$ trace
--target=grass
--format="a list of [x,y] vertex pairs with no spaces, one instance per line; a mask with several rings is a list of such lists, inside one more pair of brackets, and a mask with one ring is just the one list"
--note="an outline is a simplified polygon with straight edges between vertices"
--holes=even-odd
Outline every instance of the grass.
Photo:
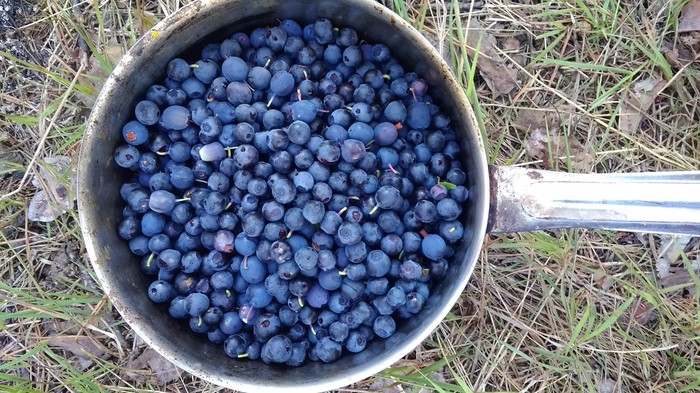
[[[685,1],[639,3],[618,1],[520,2],[489,0],[472,3],[453,0],[388,0],[384,2],[433,41],[451,65],[473,106],[491,163],[568,171],[623,172],[699,169],[700,157],[697,63],[671,64],[667,50],[685,45],[674,29]],[[568,230],[487,236],[478,266],[460,301],[431,337],[398,364],[367,380],[348,387],[347,391],[381,391],[500,392],[615,392],[620,391],[687,392],[700,390],[700,285],[692,263],[700,258],[699,243],[692,240],[672,269],[691,272],[692,283],[663,288],[655,272],[660,240],[657,235],[572,229]],[[19,18],[18,31],[0,33],[3,39],[21,43],[21,50],[0,49],[0,161],[0,283],[0,390],[9,392],[222,391],[183,372],[176,381],[164,386],[152,378],[134,378],[132,371],[149,377],[151,370],[131,370],[132,362],[146,347],[122,321],[98,287],[83,249],[75,210],[48,224],[27,221],[27,205],[36,191],[30,180],[37,167],[46,167],[44,157],[61,154],[76,159],[86,117],[97,92],[120,52],[134,43],[150,26],[188,1],[126,3],[109,0],[98,2],[41,2],[36,14]],[[546,130],[550,138],[559,134],[566,143],[562,151],[549,142],[544,157],[533,157],[525,147],[534,130],[519,126],[527,109],[556,117],[558,126]],[[653,77],[662,78],[666,86],[641,115],[638,129],[620,129],[620,117],[637,83]],[[496,52],[519,76],[517,88],[508,95],[496,95],[489,86],[478,61]],[[100,350],[86,353],[55,344],[60,337],[78,337],[99,344]],[[491,34],[497,44],[490,49],[484,36],[472,47],[469,34]],[[593,158],[584,160],[576,149],[581,148]],[[479,21],[482,31],[469,28]]]

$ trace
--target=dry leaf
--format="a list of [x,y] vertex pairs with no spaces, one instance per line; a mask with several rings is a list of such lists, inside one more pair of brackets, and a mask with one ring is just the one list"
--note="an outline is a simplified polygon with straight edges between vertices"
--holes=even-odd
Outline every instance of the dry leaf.
[[112,65],[116,65],[121,59],[125,53],[124,48],[115,38],[111,38],[107,43],[107,45],[105,49],[104,54],[111,63]]
[[560,134],[560,120],[554,114],[532,109],[520,109],[514,123],[515,127],[528,132],[528,136],[524,144],[525,149],[529,156],[535,159],[542,160],[547,167],[550,162],[559,161],[566,164],[567,158],[567,147],[573,170],[586,172],[590,171],[595,159],[590,149],[572,137],[567,138]]
[[658,277],[661,279],[667,278],[671,273],[671,265],[679,259],[685,248],[692,239],[692,237],[687,235],[678,235],[674,236],[668,235],[661,235],[661,242],[659,246],[657,254],[658,256],[656,263],[656,269]]
[[[75,178],[75,168],[70,157],[62,155],[44,158],[44,163],[48,166],[39,166],[36,174],[32,179],[32,183],[35,187],[44,189],[53,200],[57,202],[66,209],[71,209],[76,198],[77,192]],[[66,187],[66,183],[70,186],[70,192]]]
[[677,49],[675,48],[664,48],[663,47],[662,52],[663,53],[665,58],[671,67],[681,67],[682,65],[679,59],[679,54]]
[[611,380],[606,378],[598,383],[597,386],[597,392],[600,393],[616,393],[617,391],[615,382]]
[[600,269],[595,271],[591,277],[593,281],[597,286],[603,290],[608,290],[614,285],[615,281],[613,277],[607,274],[604,270]]
[[[127,368],[134,370],[144,370],[147,366],[151,371],[156,381],[161,385],[167,384],[179,378],[179,371],[174,365],[151,348],[147,348],[141,355],[127,363]],[[144,373],[125,370],[122,372],[126,376],[139,383],[145,382],[148,375]]]
[[697,282],[693,276],[685,269],[680,269],[675,272],[670,274],[666,277],[660,280],[659,281],[659,285],[663,288],[671,288],[676,287],[679,291],[683,292],[688,291],[688,295],[692,298],[695,298],[698,290]]
[[645,300],[641,300],[633,309],[632,315],[633,321],[641,325],[645,325],[651,321],[657,319],[657,314],[656,310],[652,304]]
[[[98,94],[109,75],[108,70],[105,69],[97,58],[93,55],[89,55],[79,48],[79,54],[80,62],[86,63],[83,73],[80,79],[82,85],[93,87],[95,92]],[[112,66],[116,65],[124,54],[124,48],[113,38],[108,41],[102,54],[106,60],[112,64]],[[88,107],[92,107],[95,103],[96,95],[87,95],[79,92],[79,99]],[[97,42],[97,35],[92,42]]]
[[519,51],[521,45],[520,42],[517,38],[513,37],[509,37],[504,41],[503,46],[504,51],[511,52],[515,51],[515,52]]
[[527,60],[526,56],[521,53],[521,44],[520,40],[514,37],[508,37],[503,43],[503,51],[511,53],[510,57],[513,62],[522,66],[524,66],[527,64]]
[[558,130],[561,124],[560,118],[555,112],[535,109],[524,108],[519,110],[517,116],[513,125],[520,130],[528,132],[539,129],[548,130]]
[[697,284],[698,284],[690,273],[686,270],[679,270],[664,278],[659,280],[659,285],[663,288],[675,287],[679,286],[683,286],[688,285],[683,289],[687,289],[691,293],[695,293],[695,288]]
[[657,273],[657,276],[662,279],[668,277],[670,274],[670,268],[671,264],[669,260],[665,257],[659,257],[656,262],[655,264],[655,268]]
[[634,84],[632,91],[628,91],[627,95],[622,104],[619,116],[619,130],[625,133],[631,133],[636,132],[641,122],[647,111],[658,95],[667,83],[663,79],[653,76],[640,81]]
[[644,299],[641,299],[636,302],[620,316],[618,322],[627,325],[634,323],[643,326],[657,319],[658,313],[654,306]]
[[369,390],[372,391],[378,392],[380,391],[384,393],[399,393],[404,392],[402,385],[395,381],[388,379],[378,379],[369,386]]
[[[666,59],[672,67],[678,68],[686,65],[694,61],[695,55],[691,49],[689,49],[686,45],[674,43],[669,40],[665,40],[662,45],[661,51],[664,55]],[[683,41],[682,37],[680,41]]]
[[[46,166],[39,166],[34,177],[32,179],[32,184],[39,189],[30,202],[28,210],[28,219],[31,221],[48,222],[54,221],[56,217],[73,208],[76,193],[75,190],[75,177],[73,174],[74,169],[70,158],[66,156],[57,156],[53,157],[46,157],[44,160]],[[65,187],[67,182],[70,186],[70,190]]]
[[661,235],[661,241],[658,252],[660,256],[666,256],[672,264],[678,260],[688,244],[689,244],[693,237],[688,235],[678,235],[674,236],[668,235]]
[[450,57],[450,51],[446,40],[442,40],[435,34],[429,31],[421,31],[422,35],[432,44],[432,46],[436,48],[442,57],[451,68],[452,64]]
[[484,30],[476,20],[471,20],[471,24],[469,28],[466,32],[467,36],[467,45],[470,51],[470,55],[474,57],[474,52],[478,46],[480,50],[477,60],[477,68],[487,84],[496,96],[507,95],[517,87],[517,70],[512,65],[508,65],[497,49],[497,42],[495,37]]
[[29,203],[27,216],[28,220],[38,222],[52,222],[59,216],[67,211],[48,199],[46,192],[39,190],[32,198]]
[[85,370],[93,364],[91,357],[102,357],[106,354],[106,350],[97,342],[86,336],[59,336],[51,339],[49,344],[52,346],[60,347],[76,355],[76,359],[81,370]]
[[695,271],[700,271],[700,253],[695,260],[691,262],[692,269]]
[[635,232],[634,235],[637,240],[644,246],[646,247],[649,243],[649,241],[644,233]]
[[176,367],[170,362],[162,356],[158,355],[151,358],[147,363],[149,367],[155,374],[156,378],[160,383],[161,385],[165,385],[179,378],[179,373]]
[[681,11],[680,17],[678,21],[677,30],[678,33],[682,33],[687,32],[696,31],[700,30],[700,0],[692,0],[685,5]]

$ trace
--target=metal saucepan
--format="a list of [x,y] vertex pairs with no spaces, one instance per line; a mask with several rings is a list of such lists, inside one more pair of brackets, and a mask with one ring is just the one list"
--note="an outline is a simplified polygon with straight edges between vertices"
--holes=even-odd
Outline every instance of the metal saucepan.
[[[524,231],[549,228],[578,227],[673,233],[700,234],[700,172],[617,175],[580,175],[514,168],[488,166],[483,143],[467,99],[448,66],[427,40],[405,21],[388,9],[370,0],[206,0],[192,3],[159,23],[126,54],[107,81],[93,108],[82,143],[78,174],[80,223],[88,253],[102,287],[124,319],[152,347],[180,368],[216,384],[244,391],[320,391],[342,387],[372,375],[389,366],[418,346],[437,326],[460,296],[474,268],[486,233]],[[171,58],[196,53],[189,48],[213,37],[220,39],[234,31],[250,31],[254,27],[276,24],[278,18],[291,18],[308,23],[320,17],[330,18],[336,25],[351,26],[370,40],[387,44],[404,65],[413,66],[431,85],[431,92],[452,118],[452,124],[463,150],[462,158],[471,195],[464,209],[465,240],[451,262],[450,273],[436,289],[421,314],[401,325],[399,331],[406,338],[387,348],[383,340],[372,342],[363,353],[344,357],[331,365],[311,362],[300,368],[280,368],[259,362],[237,361],[227,357],[221,347],[191,333],[186,326],[174,322],[164,309],[149,301],[145,293],[149,282],[116,230],[123,204],[119,198],[120,172],[112,157],[115,147],[120,143],[121,129],[148,86],[163,76],[165,63]]]

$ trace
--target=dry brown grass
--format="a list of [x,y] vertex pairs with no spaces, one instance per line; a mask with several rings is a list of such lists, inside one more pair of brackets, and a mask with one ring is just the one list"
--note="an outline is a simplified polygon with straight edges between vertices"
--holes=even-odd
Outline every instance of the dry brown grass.
[[[700,136],[698,104],[698,62],[681,60],[699,49],[693,35],[676,35],[673,26],[685,1],[547,2],[492,0],[471,2],[387,0],[388,4],[423,30],[451,63],[480,113],[492,163],[584,172],[630,172],[660,170],[697,170],[700,165]],[[657,236],[585,230],[560,231],[487,236],[479,265],[459,304],[426,342],[389,371],[354,386],[347,391],[410,390],[416,387],[438,391],[500,391],[595,392],[700,391],[700,292],[696,274],[685,287],[663,288],[654,271],[661,239]],[[74,210],[48,225],[26,221],[27,203],[36,191],[24,171],[42,165],[45,156],[63,154],[75,158],[84,121],[108,65],[155,21],[189,1],[140,1],[129,3],[107,0],[98,3],[42,2],[36,14],[17,16],[18,30],[0,32],[4,46],[0,48],[0,164],[0,225],[3,229],[0,246],[0,391],[126,391],[213,392],[222,390],[183,373],[172,384],[160,385],[149,369],[128,370],[146,349],[122,321],[96,285],[82,248]],[[498,96],[490,86],[492,75],[478,73],[470,83],[475,37],[481,30],[490,35],[493,45],[479,55],[500,61],[519,76],[511,93]],[[639,114],[634,85],[655,76],[664,88]],[[698,242],[691,241],[672,271],[690,271],[700,256]],[[533,135],[544,130],[555,150],[532,148]],[[105,63],[84,54],[85,42],[94,42]],[[619,119],[631,111],[638,128],[625,129]],[[77,340],[89,353],[82,353],[65,340]],[[478,23],[482,30],[465,29]]]

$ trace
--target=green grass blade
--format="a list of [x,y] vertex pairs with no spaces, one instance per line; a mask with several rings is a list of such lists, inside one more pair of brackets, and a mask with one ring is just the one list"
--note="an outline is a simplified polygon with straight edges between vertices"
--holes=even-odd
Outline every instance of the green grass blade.
[[618,308],[599,326],[589,335],[587,335],[583,341],[588,341],[594,338],[603,332],[611,327],[629,307],[633,302],[634,298],[630,297]]

